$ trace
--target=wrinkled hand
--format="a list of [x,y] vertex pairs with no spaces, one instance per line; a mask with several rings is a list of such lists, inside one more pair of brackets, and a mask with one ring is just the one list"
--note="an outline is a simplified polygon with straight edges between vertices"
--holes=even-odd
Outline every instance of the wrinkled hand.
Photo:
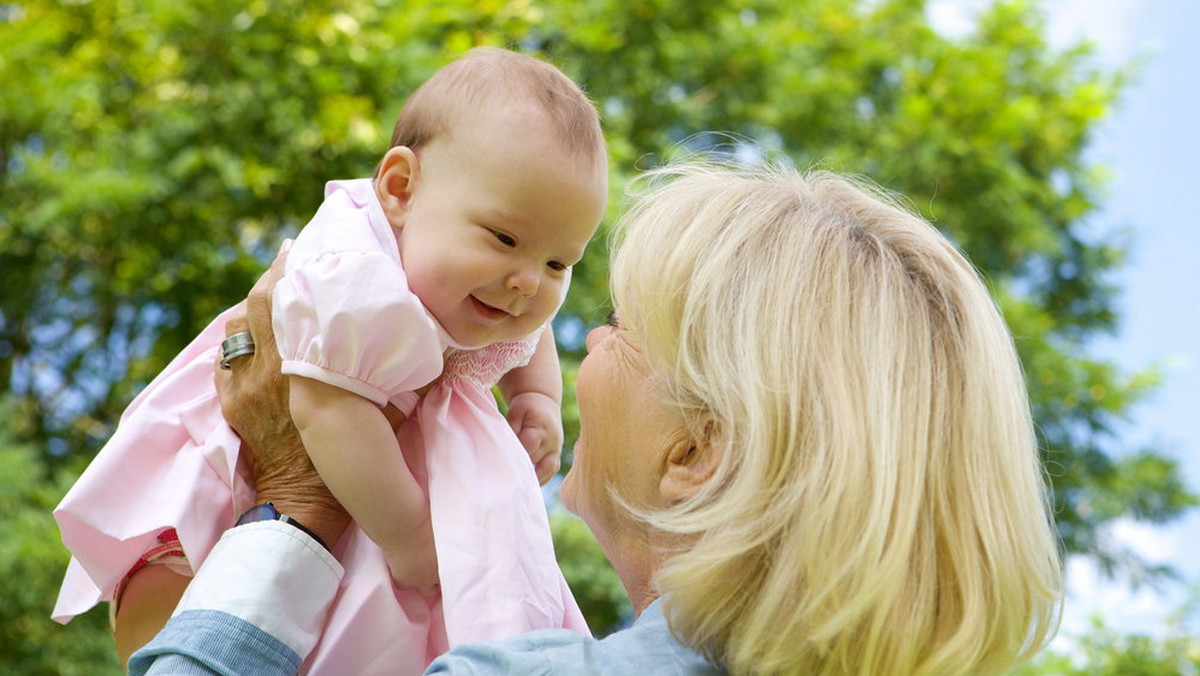
[[271,325],[271,291],[283,274],[286,251],[276,258],[271,267],[256,283],[241,307],[244,311],[231,316],[226,326],[226,336],[249,330],[257,347],[254,354],[233,359],[229,369],[216,368],[214,378],[225,419],[243,440],[241,456],[246,460],[260,500],[273,502],[279,510],[304,524],[331,546],[337,542],[349,521],[349,516],[329,491],[314,468],[291,418],[288,402],[288,382],[281,372],[281,363]]
[[547,395],[537,392],[526,392],[514,396],[508,403],[507,419],[533,462],[539,482],[544,485],[557,473],[561,462],[561,452],[564,434],[561,417],[560,404]]

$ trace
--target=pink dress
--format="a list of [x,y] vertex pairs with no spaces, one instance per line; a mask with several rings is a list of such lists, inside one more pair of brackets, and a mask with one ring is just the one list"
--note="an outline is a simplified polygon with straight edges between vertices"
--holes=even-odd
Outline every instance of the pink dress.
[[[473,350],[452,350],[443,364],[442,354],[453,343],[407,286],[393,234],[377,202],[369,179],[328,183],[325,202],[289,251],[286,274],[274,291],[273,322],[285,372],[315,378],[383,404],[391,403],[409,416],[396,433],[409,467],[428,490],[441,583],[441,596],[425,600],[415,590],[394,588],[381,550],[354,525],[334,548],[347,571],[319,643],[300,671],[309,674],[419,674],[435,656],[460,643],[498,639],[541,628],[570,628],[586,633],[586,625],[555,561],[546,512],[532,463],[493,400],[491,388],[505,372],[529,362],[539,336]],[[116,432],[54,512],[66,545],[73,553],[53,616],[63,622],[112,596],[121,580],[167,529],[175,529],[191,570],[198,568],[222,532],[256,499],[238,458],[239,440],[222,418],[212,379],[227,312],[212,322],[128,407]],[[442,379],[420,399],[414,392],[442,373]]]

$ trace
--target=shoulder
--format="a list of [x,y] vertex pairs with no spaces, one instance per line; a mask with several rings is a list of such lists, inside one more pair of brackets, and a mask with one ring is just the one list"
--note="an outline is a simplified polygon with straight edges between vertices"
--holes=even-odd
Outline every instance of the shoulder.
[[289,254],[288,269],[340,252],[380,252],[398,265],[399,258],[394,236],[379,207],[369,178],[343,181],[330,181],[326,186],[324,200],[314,215],[297,236]]
[[567,629],[534,631],[505,641],[471,643],[460,646],[440,657],[431,664],[425,674],[602,674],[607,675],[649,673],[636,667],[635,663],[603,642]]
[[426,674],[556,674],[560,673],[610,675],[654,674],[705,675],[724,673],[688,647],[681,644],[672,636],[659,609],[648,609],[633,626],[599,640],[568,630],[546,630],[531,632],[506,641],[476,643],[461,646],[442,656],[431,665]]

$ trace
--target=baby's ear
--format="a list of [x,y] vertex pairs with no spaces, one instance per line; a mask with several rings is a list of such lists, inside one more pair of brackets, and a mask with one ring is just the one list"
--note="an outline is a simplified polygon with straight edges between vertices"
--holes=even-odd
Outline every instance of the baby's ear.
[[418,160],[414,152],[406,146],[395,146],[385,154],[375,178],[375,191],[383,211],[392,227],[402,227],[410,209],[412,195],[419,170]]

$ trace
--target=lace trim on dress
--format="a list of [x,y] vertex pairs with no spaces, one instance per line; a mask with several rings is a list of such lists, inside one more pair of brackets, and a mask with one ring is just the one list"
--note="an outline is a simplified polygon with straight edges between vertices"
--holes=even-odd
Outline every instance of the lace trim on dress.
[[457,380],[464,380],[473,382],[487,388],[494,386],[504,374],[511,370],[527,365],[535,351],[544,327],[521,339],[497,343],[474,350],[460,350],[452,351],[446,360],[441,381],[447,383]]

